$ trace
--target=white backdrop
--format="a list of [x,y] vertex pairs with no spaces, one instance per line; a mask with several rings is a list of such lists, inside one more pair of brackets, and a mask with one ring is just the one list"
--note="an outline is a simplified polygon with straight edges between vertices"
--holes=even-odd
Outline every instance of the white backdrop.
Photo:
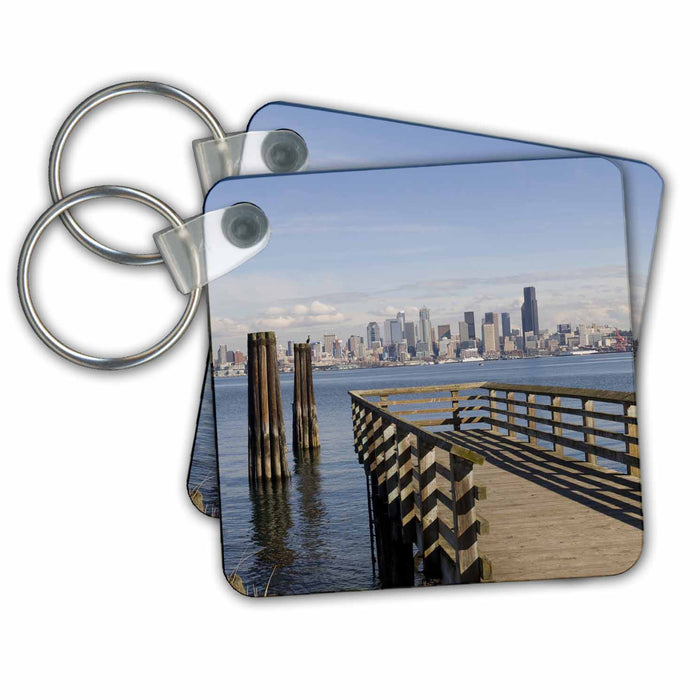
[[[693,657],[686,636],[697,624],[697,502],[700,494],[696,443],[698,318],[696,297],[698,169],[697,28],[686,3],[495,3],[491,11],[457,4],[319,3],[150,3],[125,0],[109,7],[91,1],[17,5],[4,17],[1,193],[3,205],[2,461],[0,638],[4,693],[13,698],[229,697],[437,696],[438,692],[474,697],[645,697],[658,693],[685,695]],[[207,343],[204,313],[178,347],[153,365],[122,373],[97,373],[71,366],[42,347],[23,320],[15,291],[15,267],[21,239],[49,200],[46,182],[47,153],[58,126],[75,104],[103,85],[134,78],[169,81],[201,97],[231,130],[242,129],[256,107],[277,98],[649,160],[664,175],[667,191],[645,325],[639,382],[646,538],[643,560],[628,574],[612,579],[251,600],[234,593],[221,574],[218,524],[195,511],[184,489]],[[169,328],[184,302],[162,270],[127,269],[98,261],[55,225],[42,242],[34,272],[37,300],[51,325],[82,348],[114,354],[140,348]],[[183,215],[194,215],[202,203],[189,144],[207,131],[187,110],[157,99],[132,96],[92,115],[67,147],[66,189],[105,182],[135,184],[164,198]],[[117,246],[146,251],[162,221],[132,204],[102,205],[79,211],[79,218]]]

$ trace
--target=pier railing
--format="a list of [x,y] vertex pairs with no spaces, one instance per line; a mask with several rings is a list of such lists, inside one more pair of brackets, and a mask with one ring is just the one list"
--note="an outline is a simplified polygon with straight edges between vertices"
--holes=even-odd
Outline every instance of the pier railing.
[[603,464],[639,477],[639,461],[636,398],[635,393],[563,387],[519,385],[489,382],[435,386],[395,388],[353,392],[394,416],[418,427],[439,430],[489,429],[515,438],[524,437],[530,445],[550,448],[556,454],[569,456],[593,466]]
[[402,543],[408,545],[412,568],[411,546],[415,542],[423,560],[423,572],[427,579],[439,579],[447,583],[476,582],[482,579],[482,567],[477,548],[477,533],[484,524],[478,521],[474,507],[475,500],[480,494],[473,477],[473,465],[482,463],[484,458],[466,448],[455,444],[438,433],[430,432],[364,397],[374,392],[351,392],[355,448],[372,485],[375,523],[388,522],[386,548],[396,552]]
[[[480,382],[436,386],[393,388],[350,392],[355,448],[373,487],[375,516],[399,525],[397,537],[406,545],[416,544],[423,557],[423,571],[427,578],[440,578],[446,582],[467,582],[488,578],[488,562],[478,551],[478,534],[487,531],[488,524],[477,516],[475,502],[486,495],[474,482],[474,465],[483,464],[483,457],[460,444],[455,432],[484,430],[510,438],[515,446],[530,447],[601,470],[612,469],[640,477],[635,393],[560,387]],[[469,442],[478,452],[478,439]]]

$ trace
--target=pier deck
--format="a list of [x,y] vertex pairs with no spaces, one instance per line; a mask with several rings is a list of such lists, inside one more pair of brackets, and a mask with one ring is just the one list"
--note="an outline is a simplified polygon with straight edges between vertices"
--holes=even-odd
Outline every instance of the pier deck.
[[474,480],[479,486],[486,487],[487,498],[476,502],[476,515],[489,523],[489,530],[478,537],[479,554],[488,558],[492,571],[490,581],[508,581],[610,575],[624,572],[638,559],[642,545],[640,482],[638,478],[599,468],[595,469],[503,435],[480,430],[445,434],[458,443],[485,456],[484,464],[474,466]]
[[638,559],[643,543],[635,394],[560,387],[519,386],[484,382],[446,386],[401,388],[351,392],[355,446],[369,481],[378,554],[392,560],[379,570],[389,585],[409,585],[409,559],[417,552],[425,579],[446,582],[508,581],[610,575],[624,572]]

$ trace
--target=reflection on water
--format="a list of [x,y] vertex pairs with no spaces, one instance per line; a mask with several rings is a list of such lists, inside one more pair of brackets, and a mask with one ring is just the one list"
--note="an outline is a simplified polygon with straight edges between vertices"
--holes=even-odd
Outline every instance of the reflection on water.
[[[246,585],[264,589],[276,565],[270,588],[271,595],[377,588],[381,579],[373,568],[366,477],[354,454],[349,390],[440,384],[477,381],[566,386],[623,391],[633,391],[633,367],[631,355],[625,354],[491,362],[481,366],[460,364],[314,373],[314,379],[322,448],[318,456],[294,461],[291,482],[264,493],[249,490],[247,471],[247,385],[245,377],[215,379],[225,573],[237,570]],[[282,374],[280,382],[291,458],[293,375]]]

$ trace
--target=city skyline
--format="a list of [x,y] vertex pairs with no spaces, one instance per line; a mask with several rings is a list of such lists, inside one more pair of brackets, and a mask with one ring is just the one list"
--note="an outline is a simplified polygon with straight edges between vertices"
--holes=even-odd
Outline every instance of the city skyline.
[[296,341],[302,341],[310,331],[333,328],[339,335],[363,334],[368,319],[382,323],[402,310],[412,317],[423,304],[431,309],[434,318],[458,322],[465,309],[505,312],[519,320],[523,286],[536,285],[539,298],[546,299],[539,325],[552,327],[561,322],[606,322],[629,328],[630,318],[622,192],[619,171],[609,163],[595,158],[445,166],[321,174],[311,173],[290,177],[242,178],[210,193],[207,207],[226,206],[229,197],[258,204],[269,218],[273,235],[264,251],[233,272],[209,284],[212,341],[241,345],[248,330],[275,330]]
[[[454,322],[434,319],[426,305],[419,308],[412,307],[418,314],[414,317],[407,317],[405,310],[396,311],[396,316],[379,321],[374,319],[367,322],[364,331],[344,336],[331,329],[320,331],[317,337],[307,333],[307,339],[325,355],[340,358],[351,352],[357,358],[359,349],[370,354],[372,350],[381,347],[387,355],[384,359],[397,359],[398,345],[404,345],[411,358],[427,358],[440,356],[441,340],[460,341],[451,349],[458,355],[461,350],[468,350],[468,354],[477,350],[487,357],[498,354],[522,351],[526,349],[525,339],[532,337],[540,341],[565,334],[578,335],[581,329],[610,328],[627,334],[631,329],[590,320],[585,323],[561,322],[552,328],[538,328],[539,305],[535,287],[531,285],[523,288],[523,300],[520,326],[513,325],[509,312],[493,311],[483,312],[479,324],[479,313],[473,310],[462,311],[463,320],[458,320],[456,324],[457,332],[453,332]],[[216,360],[219,365],[227,361],[226,354],[237,363],[241,363],[246,350],[237,347],[228,349],[228,342],[218,345]],[[291,356],[294,339],[281,340],[278,336],[278,348],[286,348],[286,355]],[[505,340],[520,340],[520,345]],[[531,326],[537,327],[536,333]]]
[[[218,333],[213,329],[216,319],[212,318],[212,334],[216,346],[223,344],[245,351],[247,333],[253,330],[273,330],[287,342],[303,342],[309,334],[322,342],[325,335],[332,333],[344,340],[354,335],[362,336],[367,344],[367,325],[376,323],[378,339],[387,339],[386,322],[396,321],[396,314],[403,313],[405,323],[416,323],[416,332],[420,335],[420,312],[422,308],[429,308],[431,326],[436,332],[439,325],[449,325],[453,336],[460,335],[460,325],[472,325],[463,319],[468,312],[473,314],[474,332],[470,336],[482,341],[482,325],[490,314],[495,314],[499,336],[503,335],[503,316],[507,315],[510,320],[509,328],[522,332],[523,289],[539,288],[539,284],[520,287],[521,298],[513,297],[507,310],[497,305],[498,301],[481,309],[468,301],[460,306],[457,300],[447,312],[422,304],[410,304],[404,307],[389,305],[375,313],[369,313],[365,320],[359,320],[351,324],[344,322],[344,318],[337,308],[320,302],[309,304],[294,304],[291,311],[308,313],[306,326],[301,320],[297,329],[296,323],[285,323],[287,317],[281,315],[277,318],[271,316],[267,319],[269,328],[256,323],[254,328],[238,322],[232,335],[226,335],[226,322],[220,324]],[[573,329],[581,325],[609,325],[626,332],[630,327],[629,319],[625,324],[624,317],[617,321],[613,314],[596,314],[594,310],[582,304],[588,311],[585,316],[563,311],[554,314],[548,310],[546,297],[544,318],[555,319],[548,323],[539,322],[538,327],[540,332],[547,330],[553,332],[560,324],[570,324]],[[537,299],[538,317],[542,318],[542,299],[539,293]],[[271,310],[282,312],[281,306]]]

